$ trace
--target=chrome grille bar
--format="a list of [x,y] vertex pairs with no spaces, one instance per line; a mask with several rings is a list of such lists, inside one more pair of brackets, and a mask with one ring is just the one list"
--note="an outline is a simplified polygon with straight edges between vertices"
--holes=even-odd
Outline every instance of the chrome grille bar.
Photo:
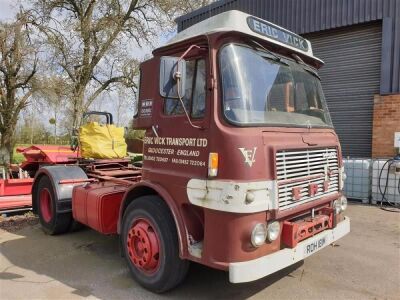
[[[322,196],[333,194],[339,192],[339,168],[337,150],[336,148],[324,148],[322,149],[292,150],[281,150],[276,153],[276,171],[278,188],[279,206],[281,210],[292,208],[305,203],[318,199]],[[310,193],[310,185],[314,185],[315,189],[314,193]],[[296,188],[296,197],[293,190],[294,190]]]

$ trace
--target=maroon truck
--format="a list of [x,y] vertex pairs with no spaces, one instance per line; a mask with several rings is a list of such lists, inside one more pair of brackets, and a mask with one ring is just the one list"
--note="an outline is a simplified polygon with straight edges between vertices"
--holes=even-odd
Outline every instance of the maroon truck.
[[42,167],[37,173],[33,187],[33,209],[39,216],[44,230],[50,234],[66,233],[77,221],[105,234],[119,234],[122,250],[135,280],[148,289],[157,292],[164,292],[176,286],[184,279],[191,261],[229,272],[229,280],[234,283],[252,281],[273,273],[305,258],[341,238],[350,231],[350,220],[342,214],[348,203],[342,192],[344,176],[340,145],[332,124],[316,70],[324,63],[313,55],[309,41],[276,25],[238,11],[230,11],[208,19],[181,32],[166,45],[154,51],[154,57],[141,64],[140,91],[133,127],[146,130],[142,167],[134,166],[127,160],[79,160],[75,165]]

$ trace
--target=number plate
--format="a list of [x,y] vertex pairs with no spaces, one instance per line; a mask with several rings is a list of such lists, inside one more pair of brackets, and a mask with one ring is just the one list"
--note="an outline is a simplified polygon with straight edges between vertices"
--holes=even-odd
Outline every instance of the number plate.
[[304,249],[304,257],[306,257],[316,252],[320,249],[327,245],[327,237],[325,236],[318,239],[312,241],[307,244]]

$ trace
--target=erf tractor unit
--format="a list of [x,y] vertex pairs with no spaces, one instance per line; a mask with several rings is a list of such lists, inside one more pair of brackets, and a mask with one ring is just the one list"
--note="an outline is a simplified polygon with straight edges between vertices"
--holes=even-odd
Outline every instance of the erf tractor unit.
[[340,145],[332,124],[316,70],[324,63],[313,55],[310,42],[295,34],[259,18],[237,11],[229,11],[210,18],[181,32],[166,45],[154,51],[154,57],[141,64],[140,91],[133,127],[145,130],[142,165],[133,165],[126,159],[80,159],[74,164],[43,167],[37,172],[33,186],[33,209],[39,216],[42,227],[49,234],[64,234],[76,223],[84,224],[104,234],[118,234],[122,252],[136,281],[151,291],[164,292],[178,285],[186,275],[190,261],[229,272],[229,280],[234,283],[253,281],[296,263],[338,240],[350,231],[350,220],[342,214],[348,203],[342,192],[344,176]]

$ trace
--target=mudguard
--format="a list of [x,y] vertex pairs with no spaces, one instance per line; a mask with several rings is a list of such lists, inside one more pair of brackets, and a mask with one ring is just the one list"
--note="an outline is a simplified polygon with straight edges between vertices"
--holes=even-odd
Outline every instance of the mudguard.
[[[72,193],[73,187],[77,185],[76,181],[83,180],[87,180],[88,178],[86,174],[80,167],[76,166],[44,166],[38,170],[37,174],[36,174],[32,189],[32,201],[33,211],[37,214],[37,203],[36,199],[37,195],[37,186],[39,181],[42,176],[48,176],[52,183],[56,196],[57,205],[56,208],[57,213],[66,213],[72,211]],[[62,181],[67,181],[71,180],[71,183],[59,183]]]
[[117,228],[118,234],[121,234],[122,223],[123,217],[125,210],[128,205],[132,200],[141,196],[150,195],[159,195],[166,203],[170,209],[172,215],[176,225],[179,242],[179,249],[181,258],[184,258],[188,256],[188,247],[187,234],[185,226],[183,219],[175,202],[169,193],[163,188],[160,185],[149,182],[141,181],[133,185],[126,191],[121,204],[120,208],[118,224]]

